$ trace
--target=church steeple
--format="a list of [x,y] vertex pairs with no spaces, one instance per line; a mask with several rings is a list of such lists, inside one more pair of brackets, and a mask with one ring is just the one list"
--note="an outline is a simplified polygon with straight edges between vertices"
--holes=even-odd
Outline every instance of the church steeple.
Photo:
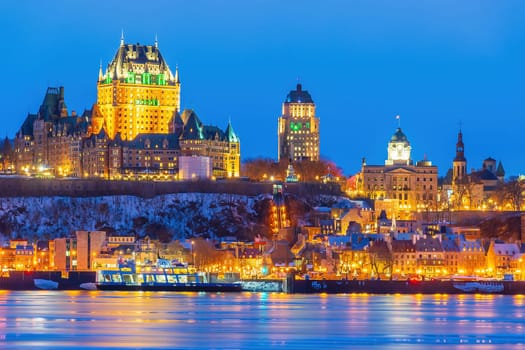
[[456,154],[455,161],[466,161],[465,157],[464,156],[464,144],[462,138],[462,134],[461,129],[458,134],[458,140],[456,144]]
[[505,171],[504,169],[501,161],[500,160],[496,171],[496,175],[500,181],[503,181],[505,176]]
[[464,155],[464,144],[462,138],[462,133],[461,128],[458,134],[458,139],[456,145],[456,156],[453,161],[453,176],[452,180],[454,184],[455,183],[462,180],[466,175],[466,163],[467,161]]

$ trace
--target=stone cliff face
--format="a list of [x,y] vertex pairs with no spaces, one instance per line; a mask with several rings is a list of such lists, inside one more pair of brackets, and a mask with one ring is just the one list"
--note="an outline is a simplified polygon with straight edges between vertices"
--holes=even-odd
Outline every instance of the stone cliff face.
[[254,197],[226,194],[183,193],[162,195],[147,199],[134,196],[109,196],[85,198],[71,197],[24,197],[0,198],[0,234],[10,238],[18,237],[27,238],[53,238],[67,235],[77,230],[106,230],[113,233],[156,236],[165,240],[194,236],[216,237],[225,236],[250,236],[259,233],[265,234],[264,218],[261,218],[255,207],[264,208],[266,202],[270,201],[271,197],[263,195]]
[[[208,237],[212,238],[232,236],[245,240],[251,240],[258,235],[263,237],[269,235],[269,216],[272,196],[267,194],[252,196],[229,194],[179,193],[161,195],[150,198],[123,195],[94,197],[8,197],[0,198],[0,234],[6,238],[47,239],[69,235],[77,230],[104,230],[111,233],[122,234],[134,234],[140,237],[148,236],[158,238],[165,241],[187,237]],[[285,198],[294,225],[300,224],[307,218],[312,206],[330,204],[335,198],[319,196],[313,203],[294,196]]]

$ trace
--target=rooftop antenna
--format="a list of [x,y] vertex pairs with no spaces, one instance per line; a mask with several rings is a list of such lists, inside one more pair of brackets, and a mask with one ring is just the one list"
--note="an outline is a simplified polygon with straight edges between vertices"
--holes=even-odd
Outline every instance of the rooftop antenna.
[[155,48],[158,48],[158,43],[157,32],[155,35]]
[[124,46],[124,33],[123,29],[121,29],[121,33],[120,46]]
[[398,122],[398,128],[400,128],[401,120],[401,118],[399,114],[397,116],[396,114],[396,119]]

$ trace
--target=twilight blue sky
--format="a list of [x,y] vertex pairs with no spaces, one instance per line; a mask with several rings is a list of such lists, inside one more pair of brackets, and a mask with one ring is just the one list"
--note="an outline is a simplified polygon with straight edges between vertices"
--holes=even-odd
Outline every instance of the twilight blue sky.
[[161,51],[173,71],[178,64],[182,85],[182,108],[193,108],[204,122],[225,128],[229,117],[242,141],[242,159],[260,156],[277,158],[277,119],[287,93],[295,87],[298,78],[314,99],[321,122],[321,155],[336,162],[347,176],[359,170],[362,156],[371,164],[384,164],[387,142],[397,126],[395,115],[401,114],[401,125],[412,145],[412,159],[431,159],[443,175],[452,164],[460,121],[463,129],[468,168],[479,168],[486,157],[502,160],[508,176],[525,172],[525,1],[390,0],[334,1],[231,0],[153,1],[57,1],[4,0],[0,4],[0,35],[4,46],[0,58],[4,79],[0,92],[3,99],[0,115],[2,136],[14,136],[28,112],[36,113],[48,86],[64,86],[68,108],[79,112],[95,103],[99,61],[106,66],[117,50],[122,28],[128,43],[152,44],[157,33]]

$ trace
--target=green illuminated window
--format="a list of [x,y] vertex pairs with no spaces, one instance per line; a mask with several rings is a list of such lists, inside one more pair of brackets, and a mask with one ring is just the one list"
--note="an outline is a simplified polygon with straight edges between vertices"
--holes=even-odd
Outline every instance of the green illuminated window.
[[297,131],[301,129],[302,125],[300,122],[294,123],[295,122],[291,122],[290,125],[290,129],[293,131]]
[[135,74],[132,72],[128,72],[126,79],[126,83],[135,83]]
[[146,72],[142,74],[142,83],[145,84],[149,84],[147,85],[151,84],[151,74]]
[[137,99],[136,101],[135,99],[135,104],[138,105],[144,105],[155,106],[159,106],[160,104],[158,99]]
[[160,85],[165,85],[165,81],[164,74],[163,75],[162,73],[157,76],[157,84]]

